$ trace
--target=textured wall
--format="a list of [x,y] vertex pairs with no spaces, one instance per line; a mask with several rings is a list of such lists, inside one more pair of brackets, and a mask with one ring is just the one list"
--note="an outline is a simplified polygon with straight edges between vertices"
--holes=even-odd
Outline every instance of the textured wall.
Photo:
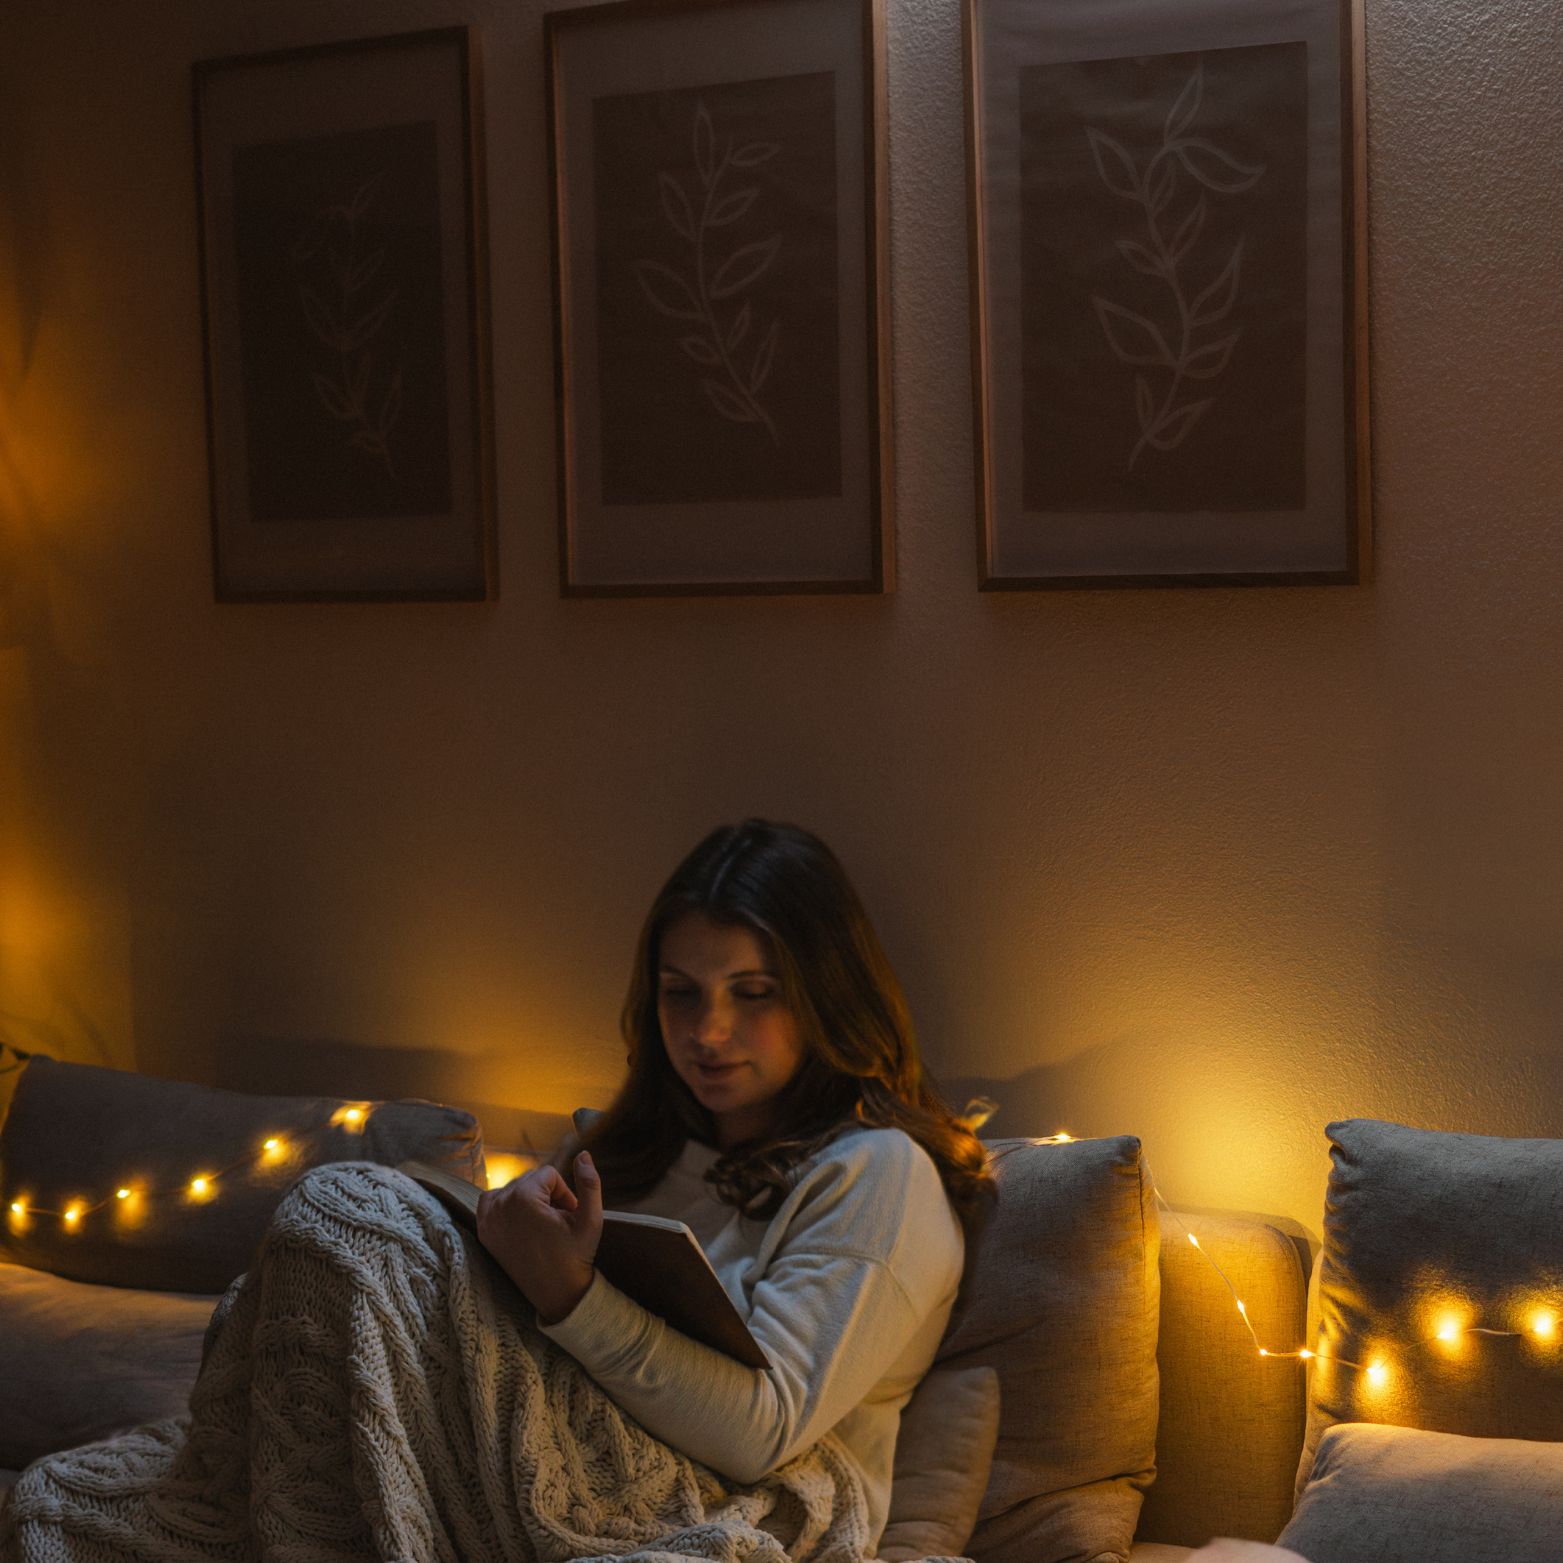
[[[437,1094],[480,1105],[502,1139],[608,1093],[619,1064],[615,1014],[639,913],[663,874],[703,828],[750,811],[793,817],[824,832],[855,872],[905,977],[935,1065],[957,1090],[987,1088],[1004,1104],[999,1131],[1139,1132],[1171,1197],[1284,1211],[1318,1228],[1327,1119],[1357,1113],[1488,1132],[1562,1135],[1563,769],[1563,344],[1559,8],[1550,0],[1370,0],[1369,33],[1377,580],[1368,588],[978,595],[974,585],[960,66],[955,0],[889,0],[899,590],[884,599],[561,601],[556,593],[540,6],[532,3],[22,0],[8,11],[0,103],[0,1028],[22,1045],[235,1084]],[[221,606],[211,602],[187,62],[201,56],[462,20],[482,24],[486,64],[502,598],[489,606]]]

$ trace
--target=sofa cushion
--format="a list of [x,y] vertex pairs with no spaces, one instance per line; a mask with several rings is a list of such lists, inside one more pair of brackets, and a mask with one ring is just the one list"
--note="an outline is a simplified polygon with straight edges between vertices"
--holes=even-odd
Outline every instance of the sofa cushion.
[[967,1552],[980,1563],[1052,1563],[1065,1559],[1125,1560],[1129,1551],[1144,1489],[1153,1471],[1157,1411],[1158,1227],[1138,1139],[1123,1137],[1058,1144],[1007,1139],[990,1143],[998,1186],[998,1203],[971,1253],[962,1305],[938,1353],[941,1364],[993,1366],[1000,1383],[1000,1425],[992,1475]]
[[1285,1218],[1230,1211],[1163,1210],[1160,1214],[1160,1328],[1157,1351],[1160,1391],[1156,1479],[1146,1495],[1137,1538],[1198,1547],[1214,1536],[1271,1539],[1291,1515],[1295,1473],[1302,1443],[1305,1401],[1303,1362],[1260,1355],[1233,1302],[1242,1298],[1260,1344],[1274,1351],[1294,1351],[1306,1338],[1307,1282],[1311,1254],[1318,1245],[1309,1232]]
[[888,1519],[877,1554],[888,1563],[924,1558],[961,1556],[972,1533],[990,1475],[999,1422],[998,1375],[987,1365],[968,1368],[935,1367],[923,1378],[902,1412],[895,1450]]
[[1318,1563],[1556,1563],[1563,1545],[1563,1443],[1466,1436],[1382,1425],[1345,1423],[1332,1426],[1320,1438],[1311,1478],[1279,1542]]
[[183,1413],[198,1370],[205,1331],[218,1298],[83,1284],[22,1266],[0,1263],[0,1456],[0,1467],[20,1468],[42,1455],[100,1438],[123,1428]]
[[[426,1102],[347,1103],[329,1098],[255,1096],[102,1068],[34,1058],[24,1072],[0,1137],[0,1258],[82,1281],[200,1293],[220,1293],[245,1267],[278,1201],[299,1172],[331,1161],[368,1160],[392,1165],[416,1157],[483,1183],[481,1134],[472,1115]],[[190,1187],[197,1174],[209,1180],[203,1190]],[[82,1212],[73,1223],[63,1217],[73,1206]],[[18,1215],[12,1202],[39,1213]]]
[[1562,1322],[1553,1313],[1551,1338],[1532,1333],[1540,1309],[1558,1309],[1559,1254],[1563,1254],[1563,1141],[1508,1139],[1420,1130],[1373,1120],[1349,1120],[1328,1125],[1332,1154],[1319,1282],[1319,1356],[1310,1373],[1307,1435],[1298,1473],[1298,1490],[1306,1483],[1321,1436],[1336,1422],[1369,1422],[1484,1437],[1563,1441],[1563,1354],[1555,1335]]

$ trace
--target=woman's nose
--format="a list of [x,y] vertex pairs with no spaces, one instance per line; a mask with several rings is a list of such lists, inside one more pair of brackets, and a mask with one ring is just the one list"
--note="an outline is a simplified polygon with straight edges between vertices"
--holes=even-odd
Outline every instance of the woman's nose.
[[722,995],[713,995],[702,1004],[697,1020],[695,1036],[702,1042],[713,1042],[723,1040],[732,1032],[732,1007]]

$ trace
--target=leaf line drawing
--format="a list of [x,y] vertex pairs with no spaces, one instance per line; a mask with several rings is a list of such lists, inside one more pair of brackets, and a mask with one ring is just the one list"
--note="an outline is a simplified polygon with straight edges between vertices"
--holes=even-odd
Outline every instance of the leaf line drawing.
[[[1204,100],[1204,69],[1201,61],[1183,86],[1164,121],[1161,140],[1142,171],[1121,141],[1094,127],[1085,127],[1098,175],[1110,192],[1135,206],[1144,220],[1143,238],[1116,239],[1116,251],[1137,272],[1166,283],[1176,315],[1170,331],[1147,316],[1094,293],[1091,301],[1108,344],[1119,361],[1142,370],[1162,370],[1168,376],[1159,396],[1147,372],[1134,374],[1135,414],[1140,433],[1127,462],[1131,470],[1147,446],[1166,452],[1178,447],[1215,401],[1215,395],[1179,402],[1186,381],[1215,381],[1226,370],[1243,329],[1240,321],[1212,336],[1229,321],[1240,295],[1244,242],[1242,234],[1211,280],[1192,294],[1183,267],[1202,259],[1197,249],[1209,215],[1209,195],[1234,196],[1253,188],[1267,171],[1264,164],[1246,164],[1190,130]],[[1173,216],[1182,172],[1201,188],[1192,206]]]
[[329,416],[350,426],[347,443],[380,463],[393,481],[397,479],[388,439],[401,413],[403,373],[398,364],[384,381],[384,389],[376,397],[373,344],[398,300],[399,290],[393,286],[372,287],[386,261],[386,246],[366,247],[359,227],[383,191],[388,173],[383,169],[367,177],[346,199],[323,206],[290,248],[300,303],[312,334],[336,357],[332,373],[310,372],[316,400]]
[[[699,387],[714,410],[730,422],[762,425],[778,448],[781,442],[774,420],[760,399],[774,364],[781,322],[775,317],[742,364],[739,359],[755,325],[752,303],[738,298],[772,268],[782,244],[782,234],[742,244],[718,261],[709,253],[708,240],[747,214],[761,193],[758,185],[724,188],[728,171],[756,169],[782,151],[779,143],[754,140],[737,146],[728,136],[718,157],[715,127],[703,100],[697,100],[691,140],[697,188],[693,202],[683,181],[667,170],[657,174],[661,209],[671,230],[691,247],[688,271],[681,271],[655,259],[640,259],[634,264],[637,281],[648,302],[663,315],[694,327],[679,338],[678,349],[703,371]],[[736,303],[725,322],[717,306]]]

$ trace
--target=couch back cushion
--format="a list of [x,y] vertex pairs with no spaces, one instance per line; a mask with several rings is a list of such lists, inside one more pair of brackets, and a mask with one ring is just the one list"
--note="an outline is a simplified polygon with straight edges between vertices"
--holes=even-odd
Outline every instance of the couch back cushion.
[[1243,1299],[1259,1345],[1275,1352],[1296,1351],[1306,1340],[1307,1280],[1315,1239],[1289,1219],[1230,1211],[1162,1210],[1160,1255],[1161,1303],[1158,1357],[1160,1392],[1156,1479],[1146,1496],[1136,1540],[1198,1548],[1217,1535],[1271,1542],[1289,1519],[1304,1419],[1304,1364],[1294,1358],[1262,1357],[1233,1301]]
[[393,1165],[411,1157],[440,1165],[474,1181],[483,1181],[482,1144],[477,1121],[467,1113],[423,1101],[353,1103],[327,1098],[257,1096],[34,1057],[19,1081],[0,1140],[0,1258],[80,1281],[194,1293],[220,1293],[246,1266],[282,1194],[303,1170],[326,1162],[364,1160]]
[[1069,1559],[1122,1560],[1129,1555],[1144,1488],[1153,1472],[1157,1410],[1158,1224],[1137,1138],[1120,1137],[1058,1144],[1013,1139],[990,1142],[998,1185],[997,1207],[972,1250],[962,1304],[939,1352],[938,1362],[951,1365],[989,1364],[1000,1378],[1000,1425],[990,1481],[967,1552],[978,1563],[1059,1563]]
[[1424,1130],[1359,1118],[1327,1125],[1332,1155],[1318,1283],[1319,1357],[1310,1371],[1306,1442],[1298,1470],[1299,1491],[1311,1475],[1314,1453],[1325,1430],[1338,1423],[1378,1423],[1476,1437],[1563,1442],[1563,1140],[1511,1139]]
[[40,1270],[0,1262],[0,1466],[18,1469],[43,1455],[108,1436],[121,1429],[183,1413],[198,1370],[206,1327],[217,1298],[74,1283]]

